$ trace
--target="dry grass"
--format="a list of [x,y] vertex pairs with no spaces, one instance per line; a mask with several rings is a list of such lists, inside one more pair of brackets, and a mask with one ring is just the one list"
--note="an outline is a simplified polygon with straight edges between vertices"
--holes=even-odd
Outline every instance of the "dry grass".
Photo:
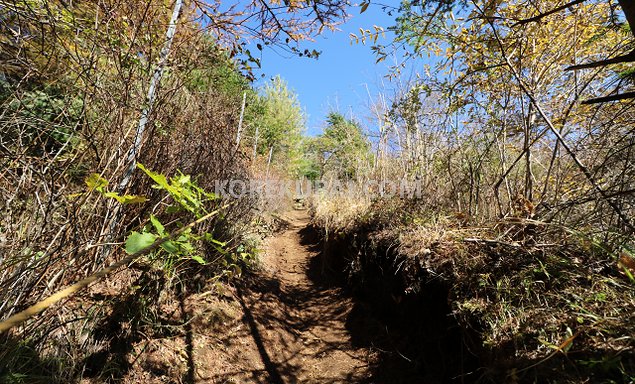
[[[0,59],[0,144],[2,167],[0,171],[0,207],[4,213],[0,220],[0,312],[3,319],[125,256],[122,245],[126,235],[144,225],[150,214],[156,215],[171,232],[178,221],[187,222],[190,218],[165,211],[170,199],[151,187],[152,181],[139,171],[134,172],[127,193],[142,195],[150,199],[144,204],[119,205],[96,192],[88,193],[84,180],[94,172],[109,180],[108,191],[115,191],[129,165],[126,155],[133,144],[135,131],[166,28],[165,23],[171,12],[171,4],[151,1],[143,7],[132,1],[103,4],[103,8],[48,0],[38,7],[3,8],[3,17],[10,13],[16,30],[29,31],[30,39],[12,39],[21,49]],[[154,103],[138,160],[149,168],[170,178],[179,170],[192,176],[202,188],[211,191],[216,180],[247,178],[246,158],[235,146],[235,128],[239,123],[241,95],[247,84],[238,82],[222,92],[218,83],[241,78],[225,54],[204,35],[186,11]],[[116,274],[97,290],[60,304],[0,338],[0,380],[49,381],[71,382],[82,374],[96,354],[107,354],[123,337],[140,337],[140,332],[148,332],[167,296],[176,294],[177,283],[158,265],[144,264],[142,269]],[[241,227],[249,225],[251,202],[246,199],[235,203],[205,229],[234,250],[241,245]],[[205,257],[211,261],[206,267],[184,263],[179,277],[198,289],[211,282],[226,260],[207,246]],[[4,72],[6,61],[19,62],[21,67],[12,72]],[[71,29],[84,31],[79,35],[66,33]],[[119,308],[129,308],[127,313],[115,312]],[[131,36],[125,42],[116,36]],[[66,15],[48,19],[45,15]],[[113,325],[113,329],[101,329],[107,324]],[[103,18],[104,10],[113,17]]]
[[[349,253],[353,275],[364,276],[370,264],[381,264],[386,276],[396,275],[401,283],[392,294],[403,297],[422,294],[430,284],[442,283],[447,287],[453,315],[463,329],[477,332],[478,342],[472,347],[484,366],[483,377],[502,382],[553,381],[578,383],[602,380],[625,382],[635,379],[635,286],[618,264],[617,257],[586,236],[566,228],[530,220],[512,218],[485,226],[473,227],[456,215],[433,213],[410,208],[408,202],[384,201],[359,209],[357,204],[345,208],[344,201],[319,204],[314,210],[314,222],[321,226],[330,225],[329,231],[338,233],[345,239],[357,239]],[[342,212],[343,219],[333,218]]]
[[358,219],[365,216],[370,210],[371,205],[371,201],[365,197],[351,196],[345,194],[335,197],[330,197],[319,193],[312,196],[309,202],[314,224],[324,229],[328,232],[335,231],[340,231],[352,228],[358,223]]

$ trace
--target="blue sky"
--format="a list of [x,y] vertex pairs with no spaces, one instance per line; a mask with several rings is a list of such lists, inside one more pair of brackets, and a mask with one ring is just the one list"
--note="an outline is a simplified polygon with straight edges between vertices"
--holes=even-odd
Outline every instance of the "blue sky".
[[[376,59],[368,45],[356,44],[351,45],[350,33],[359,33],[359,28],[373,30],[373,24],[386,28],[394,24],[394,18],[387,15],[378,6],[371,6],[361,15],[358,7],[350,7],[351,18],[344,24],[339,26],[340,31],[332,33],[328,31],[314,41],[302,43],[302,49],[316,50],[323,52],[318,59],[296,57],[281,51],[277,52],[267,48],[262,53],[261,64],[266,77],[258,81],[256,85],[261,84],[268,79],[279,74],[298,95],[300,101],[308,116],[307,128],[310,135],[320,134],[325,115],[332,110],[338,110],[348,116],[351,111],[360,119],[367,113],[365,106],[368,100],[365,84],[372,90],[381,82],[383,76],[387,73],[388,61],[375,65]],[[392,34],[386,32],[385,44]]]

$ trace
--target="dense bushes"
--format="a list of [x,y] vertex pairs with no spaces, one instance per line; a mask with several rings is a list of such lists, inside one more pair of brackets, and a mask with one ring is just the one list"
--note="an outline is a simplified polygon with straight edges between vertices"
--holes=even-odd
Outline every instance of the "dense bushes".
[[[0,198],[3,214],[0,223],[0,312],[4,319],[67,285],[125,256],[120,246],[129,232],[143,227],[152,213],[171,231],[177,222],[185,224],[192,218],[185,214],[166,210],[172,199],[163,192],[151,188],[153,181],[136,169],[126,191],[118,190],[128,166],[127,155],[132,145],[140,111],[144,106],[149,82],[163,38],[170,9],[160,2],[148,2],[144,8],[136,2],[104,3],[97,7],[59,2],[17,2],[0,10],[3,44],[16,48],[0,57],[0,72],[3,76],[0,121],[2,164],[0,175]],[[114,281],[95,286],[70,303],[53,308],[54,314],[35,318],[3,338],[0,354],[0,381],[28,382],[57,380],[69,382],[83,375],[82,371],[93,364],[95,354],[108,354],[114,340],[124,338],[124,333],[97,333],[99,323],[123,324],[126,316],[134,320],[127,336],[134,338],[142,326],[152,328],[152,322],[161,322],[163,306],[174,302],[177,291],[200,289],[234,262],[234,255],[242,261],[252,251],[244,246],[237,228],[250,222],[250,201],[241,200],[224,209],[220,215],[197,230],[210,232],[218,242],[197,247],[207,265],[184,261],[165,270],[162,261],[142,260],[131,270],[119,273]],[[207,35],[200,33],[191,8],[184,13],[155,103],[150,110],[149,122],[138,160],[149,169],[170,177],[181,171],[206,190],[212,191],[216,180],[248,177],[243,154],[235,144],[242,93],[252,90],[227,53]],[[143,196],[148,201],[123,205],[87,188],[85,181],[93,172],[102,175],[110,191]],[[123,368],[116,359],[91,374],[117,378]],[[118,305],[129,306],[118,297],[137,300],[124,317],[112,308]],[[154,286],[152,295],[135,290],[138,285]],[[221,200],[211,200],[205,208],[210,211],[224,204]],[[11,37],[10,32],[21,31],[22,35]]]

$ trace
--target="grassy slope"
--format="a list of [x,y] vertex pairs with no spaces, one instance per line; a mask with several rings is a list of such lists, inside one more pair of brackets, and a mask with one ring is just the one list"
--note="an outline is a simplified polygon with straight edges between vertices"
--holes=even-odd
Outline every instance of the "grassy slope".
[[[424,212],[406,202],[384,201],[371,205],[318,201],[314,208],[314,222],[334,243],[339,239],[348,249],[339,255],[346,258],[351,283],[363,291],[390,298],[382,304],[408,311],[421,322],[426,322],[431,313],[407,308],[413,302],[426,305],[421,299],[431,290],[440,290],[449,304],[449,313],[462,330],[464,346],[478,358],[480,368],[463,378],[476,381],[517,382],[634,382],[635,372],[635,286],[618,264],[616,258],[582,236],[564,228],[513,218],[477,228],[461,217]],[[426,351],[420,350],[419,357],[425,372]]]

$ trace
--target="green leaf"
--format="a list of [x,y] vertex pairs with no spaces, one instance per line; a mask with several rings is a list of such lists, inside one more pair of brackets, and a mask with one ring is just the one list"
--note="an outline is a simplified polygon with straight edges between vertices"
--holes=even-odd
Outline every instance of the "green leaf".
[[185,185],[191,182],[191,176],[189,175],[180,174],[179,176],[174,178],[173,181],[173,183],[177,183],[183,185]]
[[103,192],[104,188],[108,185],[108,181],[100,175],[96,173],[93,173],[85,179],[85,182],[87,186],[90,190],[96,190],[99,192]]
[[193,252],[195,248],[194,247],[189,241],[185,241],[181,240],[180,242],[179,240],[179,245],[182,251],[186,254]]
[[135,195],[125,195],[119,197],[118,201],[123,204],[139,204],[148,201],[147,197]]
[[207,263],[201,256],[197,255],[194,255],[190,257],[195,261],[202,265],[206,265]]
[[107,192],[102,195],[109,198],[112,198],[118,201],[118,203],[120,198],[121,198],[118,193],[114,192]]
[[160,247],[169,253],[174,254],[178,254],[179,250],[175,243],[172,241],[165,241]]
[[130,235],[126,241],[125,245],[125,249],[128,254],[133,254],[145,249],[153,244],[156,240],[157,236],[151,233],[145,232],[141,233],[133,231]]
[[165,235],[165,229],[164,227],[155,216],[151,214],[150,216],[150,220],[152,224],[156,230],[159,235],[159,236],[164,237]]
[[84,195],[84,192],[80,193],[75,193],[66,195],[67,198],[71,199],[75,199],[80,197]]
[[622,265],[623,272],[625,273],[625,274],[629,279],[632,283],[635,283],[635,276],[631,272],[628,267]]
[[160,174],[152,171],[148,169],[141,163],[137,163],[137,167],[145,173],[157,184],[160,189],[164,189],[170,193],[174,192],[174,188],[170,185],[165,175]]
[[227,243],[223,242],[222,242],[213,238],[212,234],[208,233],[205,233],[204,238],[205,240],[221,247],[225,247]]
[[219,254],[224,255],[228,255],[228,251],[221,247],[216,245],[212,244],[212,246]]

